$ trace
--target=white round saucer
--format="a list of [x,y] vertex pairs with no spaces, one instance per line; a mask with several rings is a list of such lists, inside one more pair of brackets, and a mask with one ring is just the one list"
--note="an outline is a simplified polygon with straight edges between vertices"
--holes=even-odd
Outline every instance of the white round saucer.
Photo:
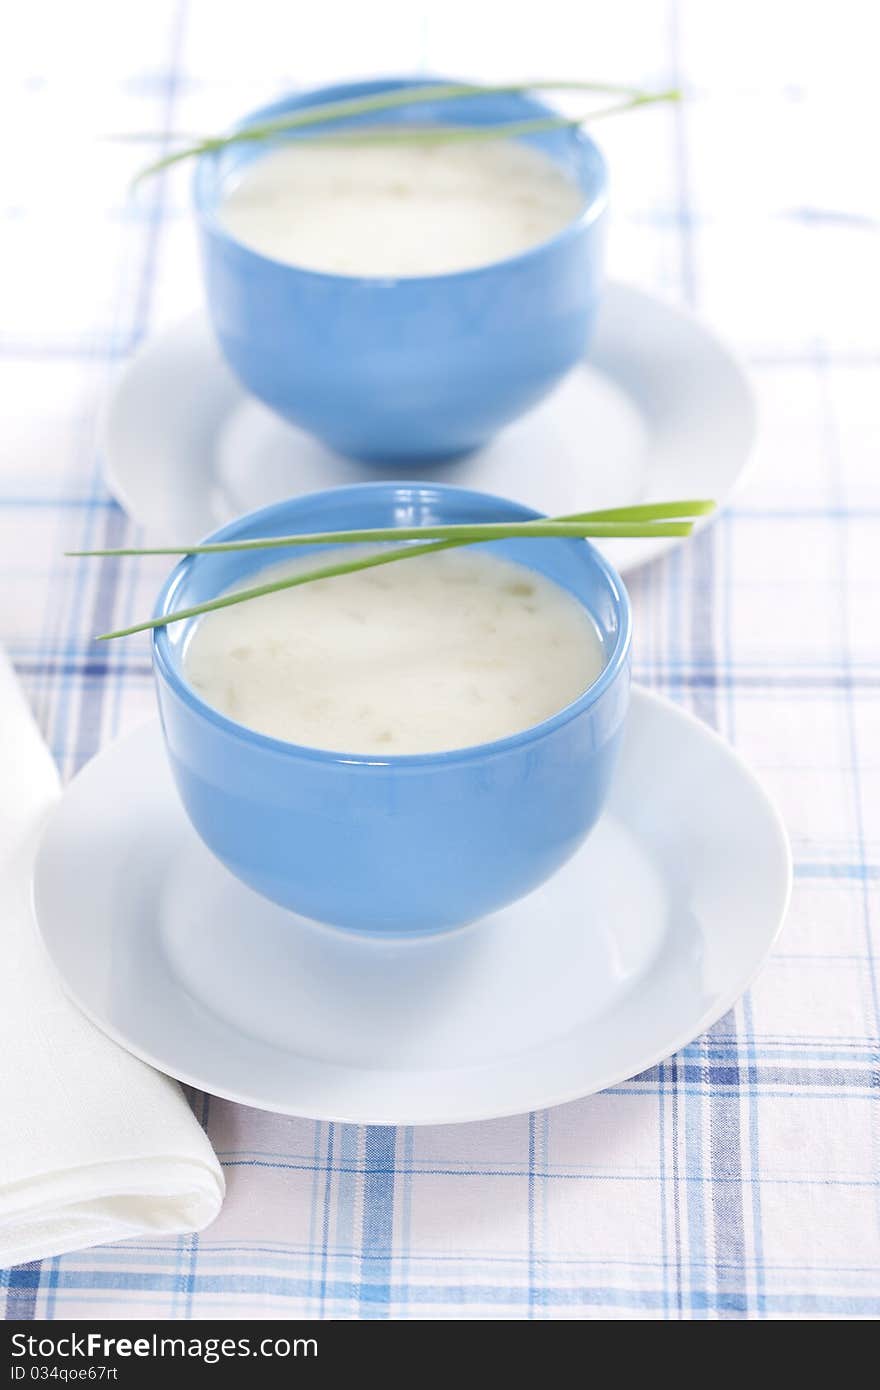
[[[642,501],[702,497],[724,500],[746,464],[756,428],[752,393],[741,368],[703,324],[646,293],[614,282],[606,288],[589,357],[534,411],[502,432],[485,450],[453,463],[383,468],[342,459],[249,396],[223,363],[205,315],[190,317],[150,342],[124,370],[109,406],[105,432],[105,463],[108,486],[135,521],[161,543],[192,543],[236,515],[288,496],[362,481],[416,476],[503,495],[552,515]],[[631,569],[680,543],[676,538],[613,541],[601,547],[619,570]]]
[[714,733],[664,700],[636,690],[608,810],[582,850],[553,880],[511,908],[448,935],[404,941],[362,939],[297,918],[246,889],[211,856],[190,827],[174,789],[155,722],[108,747],[70,784],[46,830],[36,861],[34,892],[39,929],[69,995],[95,1023],[124,1047],[165,1072],[212,1093],[273,1111],[354,1123],[411,1124],[468,1121],[540,1108],[597,1091],[642,1071],[681,1047],[722,1015],[740,995],[771,948],[785,912],[790,886],[790,849],[780,819],[753,775]]

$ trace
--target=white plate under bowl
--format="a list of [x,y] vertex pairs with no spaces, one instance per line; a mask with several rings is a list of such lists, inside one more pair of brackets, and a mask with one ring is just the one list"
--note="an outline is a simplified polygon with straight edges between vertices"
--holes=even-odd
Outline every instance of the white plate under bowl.
[[[192,316],[150,342],[124,370],[109,406],[105,432],[105,463],[108,486],[135,521],[160,542],[190,544],[237,515],[282,498],[343,484],[393,478],[440,481],[503,495],[551,515],[644,501],[703,497],[724,500],[747,463],[755,431],[755,412],[750,386],[737,362],[702,323],[644,292],[614,282],[606,288],[589,357],[534,411],[502,432],[483,451],[446,465],[384,467],[345,460],[286,422],[246,393],[222,360],[205,315]],[[631,569],[681,543],[676,538],[613,541],[600,547],[620,570]]]
[[593,1093],[642,1071],[681,1047],[722,1015],[742,993],[772,946],[785,912],[790,886],[790,849],[779,817],[751,772],[712,731],[663,700],[636,690],[608,809],[581,852],[546,885],[508,909],[453,933],[410,941],[366,940],[298,918],[245,889],[204,848],[187,821],[168,772],[158,723],[151,723],[102,751],[67,788],[42,840],[35,868],[35,905],[42,937],[70,996],[97,1025],[135,1055],[198,1088],[266,1110],[355,1123],[410,1124],[470,1121],[539,1108]]

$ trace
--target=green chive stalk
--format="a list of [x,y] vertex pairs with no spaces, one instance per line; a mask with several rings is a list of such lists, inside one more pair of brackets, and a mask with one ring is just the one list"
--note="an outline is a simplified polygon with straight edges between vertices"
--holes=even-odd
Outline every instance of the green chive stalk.
[[[536,91],[584,92],[614,97],[610,104],[574,117],[550,116],[515,122],[469,126],[428,124],[411,127],[382,125],[332,132],[322,131],[311,134],[313,139],[331,143],[438,142],[516,137],[573,127],[654,103],[676,101],[681,97],[677,89],[652,91],[616,84],[553,80],[526,83],[494,84],[442,83],[395,89],[364,97],[350,98],[302,108],[268,120],[249,124],[225,135],[200,138],[148,165],[137,177],[136,183],[184,160],[219,151],[240,144],[266,141],[287,135],[309,132],[309,127],[338,120],[344,121],[423,103],[502,94],[518,95]],[[134,136],[139,139],[156,137]]]
[[714,510],[713,501],[694,499],[576,513],[560,518],[538,518],[521,522],[475,523],[393,528],[370,528],[329,532],[303,533],[278,537],[253,538],[191,546],[133,547],[67,553],[79,557],[120,557],[170,555],[198,555],[319,545],[370,544],[407,541],[406,545],[354,557],[222,595],[213,600],[100,635],[99,640],[111,640],[160,627],[289,588],[456,547],[508,539],[550,538],[587,539],[682,537],[689,535],[696,520]]

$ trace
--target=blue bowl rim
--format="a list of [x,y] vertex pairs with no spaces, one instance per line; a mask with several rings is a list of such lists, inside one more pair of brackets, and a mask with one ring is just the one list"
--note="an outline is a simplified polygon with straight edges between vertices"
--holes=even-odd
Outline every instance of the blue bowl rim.
[[[167,627],[152,629],[152,650],[156,672],[191,709],[221,731],[264,750],[295,759],[303,759],[328,765],[353,765],[404,768],[435,767],[470,762],[505,753],[542,739],[593,707],[623,672],[632,642],[632,615],[629,595],[617,571],[594,546],[585,541],[591,562],[601,571],[618,611],[618,630],[615,645],[599,676],[578,698],[539,723],[501,739],[438,752],[378,756],[301,745],[258,732],[231,719],[202,699],[183,677],[171,654]],[[442,496],[454,494],[458,500],[478,499],[482,503],[489,501],[520,513],[524,519],[539,518],[545,514],[501,496],[452,485],[414,481],[380,481],[320,490],[275,502],[240,516],[207,536],[203,543],[233,539],[241,526],[271,516],[294,502],[314,503],[318,499],[338,499],[343,503],[367,492],[411,489]],[[179,562],[164,581],[157,598],[154,616],[162,616],[169,611],[170,600],[190,568],[199,561],[199,556],[188,556]]]
[[[215,172],[219,152],[211,151],[197,157],[192,184],[193,202],[196,215],[206,231],[241,254],[316,282],[369,286],[383,291],[399,285],[416,286],[479,277],[511,267],[518,267],[567,243],[597,220],[608,204],[608,166],[601,149],[591,137],[578,128],[572,128],[570,134],[573,142],[595,158],[599,173],[596,191],[586,202],[580,214],[551,237],[515,255],[473,267],[430,275],[398,276],[349,275],[315,270],[277,259],[257,250],[230,234],[217,217],[215,200],[209,194],[209,182]],[[229,128],[236,131],[256,121],[279,114],[309,97],[326,97],[333,100],[408,86],[424,86],[456,81],[460,79],[420,75],[412,78],[393,76],[348,81],[292,92],[246,114]],[[536,97],[523,97],[539,112],[551,115],[559,113]]]

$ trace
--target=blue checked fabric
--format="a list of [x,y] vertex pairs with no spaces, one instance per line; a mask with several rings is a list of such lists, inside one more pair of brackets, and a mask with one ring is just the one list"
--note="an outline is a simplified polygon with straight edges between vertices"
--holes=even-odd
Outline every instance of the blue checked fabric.
[[543,74],[689,85],[690,103],[609,122],[600,131],[615,176],[611,271],[697,310],[737,347],[752,370],[763,421],[750,476],[722,517],[693,543],[635,576],[636,676],[714,726],[755,766],[782,808],[797,862],[793,905],[778,949],[749,994],[713,1029],[663,1065],[601,1095],[556,1109],[492,1123],[429,1129],[348,1128],[262,1114],[198,1094],[192,1099],[226,1168],[229,1196],[219,1221],[200,1237],[124,1243],[0,1273],[0,1305],[14,1318],[223,1317],[514,1319],[872,1318],[880,1312],[877,929],[880,912],[880,413],[880,218],[868,106],[876,55],[865,4],[678,0],[546,0],[539,6],[327,0],[318,8],[211,0],[57,4],[18,6],[2,56],[5,115],[0,312],[3,423],[0,432],[0,632],[65,776],[154,707],[145,642],[96,649],[90,635],[147,612],[160,571],[142,562],[75,565],[62,551],[124,542],[137,534],[102,484],[98,423],[118,366],[145,338],[198,302],[199,286],[184,174],[154,182],[133,207],[125,183],[153,148],[98,141],[105,132],[211,130],[289,86],[367,73],[428,70],[497,79]]

